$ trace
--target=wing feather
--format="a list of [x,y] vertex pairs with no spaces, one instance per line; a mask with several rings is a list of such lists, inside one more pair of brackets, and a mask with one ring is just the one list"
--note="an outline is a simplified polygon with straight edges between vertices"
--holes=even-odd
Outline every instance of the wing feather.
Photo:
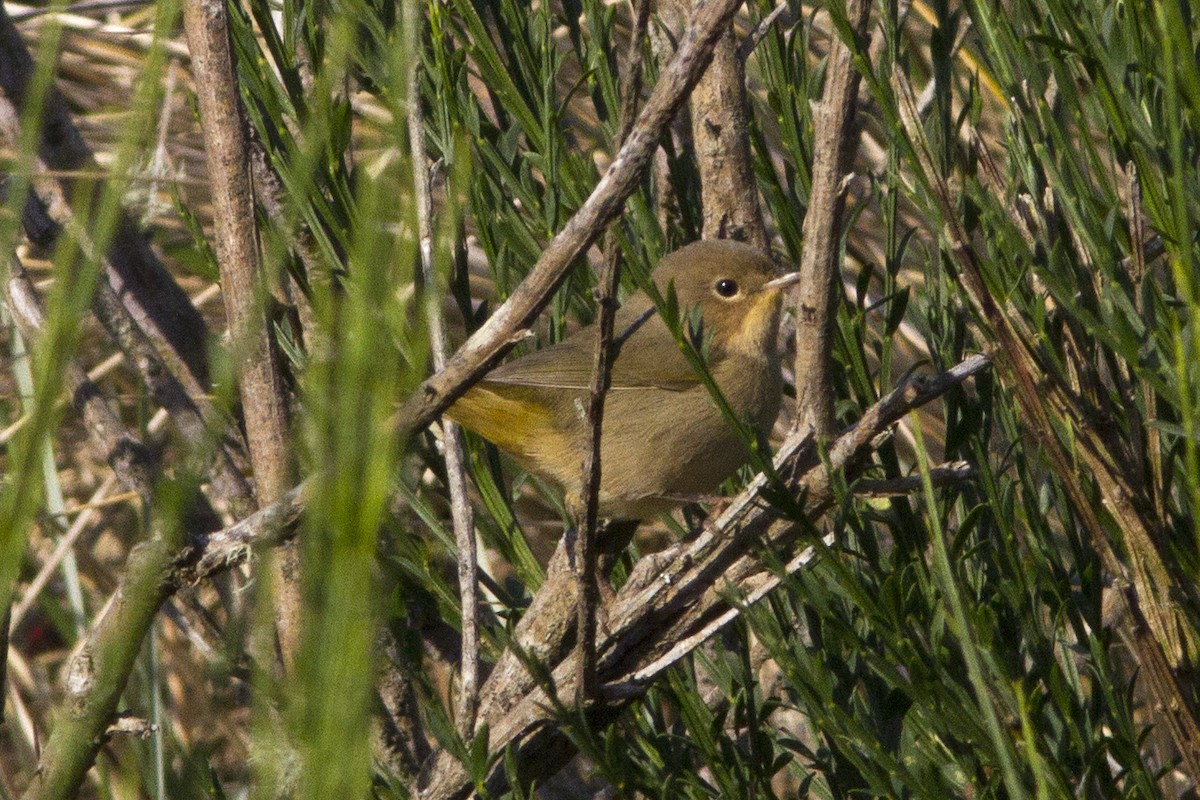
[[[653,387],[674,391],[685,391],[698,385],[700,381],[659,316],[643,303],[631,303],[617,313],[614,339],[618,347],[611,373],[611,390]],[[586,391],[590,388],[594,365],[595,334],[592,326],[574,332],[561,342],[502,365],[487,375],[483,383],[552,388]]]

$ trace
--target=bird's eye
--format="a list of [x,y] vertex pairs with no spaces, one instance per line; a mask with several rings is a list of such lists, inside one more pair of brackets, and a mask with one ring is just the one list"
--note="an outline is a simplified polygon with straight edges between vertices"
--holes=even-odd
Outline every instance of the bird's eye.
[[718,281],[715,285],[715,290],[720,297],[730,298],[734,296],[739,292],[739,288],[738,284],[735,280],[726,278]]

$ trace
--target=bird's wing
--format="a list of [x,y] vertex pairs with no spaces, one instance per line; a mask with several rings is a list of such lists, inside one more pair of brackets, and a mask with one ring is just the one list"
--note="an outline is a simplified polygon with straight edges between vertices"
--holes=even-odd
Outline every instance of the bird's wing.
[[[699,378],[681,352],[661,318],[647,304],[629,303],[618,312],[614,327],[614,340],[617,350],[611,373],[611,390],[652,387],[681,392],[699,385]],[[483,383],[580,390],[590,389],[595,361],[595,328],[590,326],[576,332],[561,342],[500,366],[486,376]]]

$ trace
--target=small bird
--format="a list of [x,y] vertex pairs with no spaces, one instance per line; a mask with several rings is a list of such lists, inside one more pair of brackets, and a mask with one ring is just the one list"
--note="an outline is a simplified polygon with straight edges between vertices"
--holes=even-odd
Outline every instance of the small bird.
[[[606,397],[601,439],[601,481],[597,508],[602,518],[636,520],[654,516],[692,497],[710,494],[748,458],[748,452],[644,291],[627,299],[615,317],[611,387]],[[706,362],[712,378],[736,417],[766,434],[780,410],[782,387],[777,339],[783,290],[796,282],[797,272],[781,276],[768,256],[741,242],[713,239],[690,244],[664,257],[650,278],[663,294],[673,284],[684,320],[696,308],[707,340]],[[583,461],[591,432],[586,417],[595,357],[595,333],[591,326],[578,330],[559,343],[497,367],[448,409],[448,416],[507,451],[525,469],[562,487],[570,506],[580,500]]]

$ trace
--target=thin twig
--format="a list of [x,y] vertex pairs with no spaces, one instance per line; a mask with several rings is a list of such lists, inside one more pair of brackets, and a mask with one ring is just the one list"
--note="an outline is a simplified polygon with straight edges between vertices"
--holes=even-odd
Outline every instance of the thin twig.
[[738,50],[738,58],[744,62],[758,46],[778,19],[788,8],[788,1],[781,0],[766,16],[762,18],[752,31],[746,36]]
[[[602,470],[601,447],[605,400],[611,377],[614,326],[621,267],[621,255],[611,230],[606,238],[606,257],[596,291],[598,311],[595,356],[587,415],[589,442],[582,468],[580,508],[576,516],[578,601],[577,623],[580,654],[580,672],[578,684],[585,700],[595,694],[595,635],[599,600],[597,536],[599,496]],[[621,118],[617,141],[618,148],[632,129],[642,86],[642,52],[649,16],[649,0],[638,0],[625,63],[625,72],[621,87]]]
[[19,601],[12,606],[10,628],[14,630],[19,626],[60,563],[70,553],[76,541],[98,515],[94,508],[116,487],[116,475],[109,475],[94,492],[85,511],[81,513],[58,541],[52,553],[42,565],[34,579],[29,583]]
[[[831,371],[832,346],[840,281],[839,257],[844,199],[844,182],[855,147],[854,122],[860,76],[853,63],[855,51],[835,33],[831,45],[822,100],[814,114],[812,185],[803,226],[804,249],[799,268],[801,276],[796,295],[796,353],[794,369],[796,388],[796,416],[793,424],[796,429],[805,429],[822,438],[835,430],[834,399]],[[845,11],[856,39],[865,38],[871,5],[870,0],[848,0]]]
[[247,561],[255,550],[263,550],[278,545],[291,537],[293,527],[300,518],[305,506],[302,490],[298,487],[291,490],[279,501],[262,509],[230,526],[212,533],[199,535],[193,539],[193,546],[178,558],[169,582],[172,585],[189,585],[215,576]]
[[[461,610],[461,651],[460,684],[456,722],[460,735],[468,739],[472,733],[478,702],[479,678],[479,620],[478,559],[473,510],[469,501],[461,430],[455,422],[442,418],[444,455],[457,555],[457,565]],[[403,8],[407,59],[407,116],[416,204],[422,280],[425,293],[425,310],[429,326],[431,352],[434,370],[445,369],[449,347],[442,311],[442,300],[433,263],[432,203],[429,189],[430,174],[425,144],[419,77],[424,20],[416,0],[405,0]]]
[[[874,480],[864,479],[855,483],[852,489],[855,496],[876,498],[907,495],[920,490],[922,487],[920,475],[888,480]],[[956,461],[930,468],[930,475],[933,486],[937,488],[958,484],[975,476],[977,472],[966,461]]]
[[690,24],[673,59],[661,75],[628,138],[591,194],[556,236],[549,243],[528,275],[509,297],[441,369],[418,388],[400,410],[395,421],[404,438],[427,425],[503,357],[512,346],[515,333],[528,327],[564,280],[572,262],[590,246],[621,209],[626,198],[636,189],[669,122],[708,64],[715,43],[741,4],[738,0],[704,0],[695,7]]
[[11,16],[14,22],[21,22],[40,16],[48,14],[80,14],[91,11],[111,11],[135,9],[154,4],[152,0],[81,0],[83,1],[60,7],[52,7],[32,8],[22,7],[22,10],[13,12]]
[[[641,559],[609,608],[603,639],[598,642],[598,678],[604,682],[603,698],[622,704],[642,695],[647,687],[664,670],[720,628],[709,624],[723,615],[725,625],[738,615],[729,613],[729,594],[758,597],[767,591],[774,572],[757,553],[787,554],[811,527],[782,516],[761,500],[768,481],[760,475],[699,535],[660,554]],[[879,434],[913,408],[923,405],[989,366],[989,358],[977,354],[935,377],[910,379],[868,409],[860,420],[831,443],[826,464],[817,464],[786,480],[789,491],[804,502],[805,517],[811,521],[828,508],[834,497],[833,476],[862,463]],[[521,759],[563,757],[565,753],[554,747],[546,748],[556,737],[532,735],[553,724],[554,704],[530,674],[505,674],[505,683],[520,686],[520,694],[478,722],[490,726],[489,750],[497,753],[516,746]],[[471,786],[463,766],[450,754],[440,753],[426,772],[431,776],[420,796],[425,800],[445,800],[464,796]],[[577,694],[578,653],[569,651],[560,663],[545,663],[560,702]],[[806,452],[807,436],[794,431],[781,447],[774,464],[777,474],[788,476]],[[549,576],[537,597],[562,590]],[[504,779],[502,767],[488,788],[499,789]],[[790,562],[798,568],[806,560],[803,552]]]

